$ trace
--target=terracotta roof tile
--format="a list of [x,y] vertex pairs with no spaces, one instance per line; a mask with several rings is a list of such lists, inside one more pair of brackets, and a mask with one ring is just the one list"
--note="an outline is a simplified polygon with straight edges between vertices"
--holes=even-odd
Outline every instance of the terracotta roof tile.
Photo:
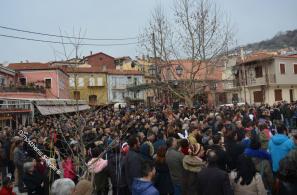
[[46,63],[35,62],[31,62],[29,63],[13,63],[8,65],[9,68],[19,71],[34,70],[59,70],[66,74],[67,74],[65,70],[62,70],[64,69],[60,67],[50,66],[50,64]]

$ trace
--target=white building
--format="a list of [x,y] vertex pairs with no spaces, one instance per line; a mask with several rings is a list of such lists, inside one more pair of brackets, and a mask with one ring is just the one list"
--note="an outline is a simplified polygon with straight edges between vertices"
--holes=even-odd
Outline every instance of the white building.
[[238,96],[242,100],[250,104],[259,103],[266,103],[271,105],[279,101],[283,101],[292,102],[297,100],[297,55],[285,56],[275,55],[264,53],[259,53],[249,56],[248,56],[236,64],[234,73],[235,75],[235,82],[236,93],[234,90],[233,95]]
[[108,86],[108,102],[110,103],[125,102],[128,100],[138,100],[143,101],[144,99],[144,95],[143,91],[136,92],[132,92],[127,90],[127,87],[134,85],[144,84],[143,83],[144,81],[142,73],[132,70],[111,70],[109,71],[108,72],[107,80]]

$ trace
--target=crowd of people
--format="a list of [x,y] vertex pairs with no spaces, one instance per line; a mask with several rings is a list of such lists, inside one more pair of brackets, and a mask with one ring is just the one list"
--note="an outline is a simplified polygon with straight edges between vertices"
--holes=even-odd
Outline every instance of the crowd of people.
[[[204,104],[196,108],[180,107],[174,110],[169,106],[162,105],[149,108],[142,105],[136,106],[127,106],[116,111],[110,106],[77,113],[37,117],[34,123],[24,126],[20,126],[14,129],[7,127],[0,130],[0,156],[1,186],[0,195],[16,194],[12,191],[17,187],[19,192],[38,195],[48,194],[57,195],[103,195],[111,193],[115,195],[201,195],[232,195],[297,194],[297,136],[296,132],[297,104],[282,102],[272,106],[264,105],[259,106],[249,105],[226,107],[222,107],[211,109]],[[20,136],[20,130],[26,134],[27,140]],[[58,171],[51,167],[57,167]]]

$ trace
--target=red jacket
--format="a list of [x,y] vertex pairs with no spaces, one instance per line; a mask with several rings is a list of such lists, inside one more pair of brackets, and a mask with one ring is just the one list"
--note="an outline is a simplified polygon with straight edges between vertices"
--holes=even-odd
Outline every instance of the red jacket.
[[16,193],[11,191],[14,189],[11,187],[11,188],[3,186],[0,191],[0,195],[16,195]]
[[72,162],[71,158],[67,158],[67,159],[63,161],[62,165],[64,172],[64,178],[68,178],[74,180],[76,176],[76,175],[73,162]]

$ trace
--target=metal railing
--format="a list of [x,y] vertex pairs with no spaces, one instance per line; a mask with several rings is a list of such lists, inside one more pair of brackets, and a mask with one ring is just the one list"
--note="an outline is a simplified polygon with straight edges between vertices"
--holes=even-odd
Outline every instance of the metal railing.
[[30,92],[41,93],[45,93],[46,91],[44,87],[39,87],[33,86],[35,87],[27,86],[21,86],[15,87],[17,86],[13,86],[11,87],[0,87],[0,92]]

